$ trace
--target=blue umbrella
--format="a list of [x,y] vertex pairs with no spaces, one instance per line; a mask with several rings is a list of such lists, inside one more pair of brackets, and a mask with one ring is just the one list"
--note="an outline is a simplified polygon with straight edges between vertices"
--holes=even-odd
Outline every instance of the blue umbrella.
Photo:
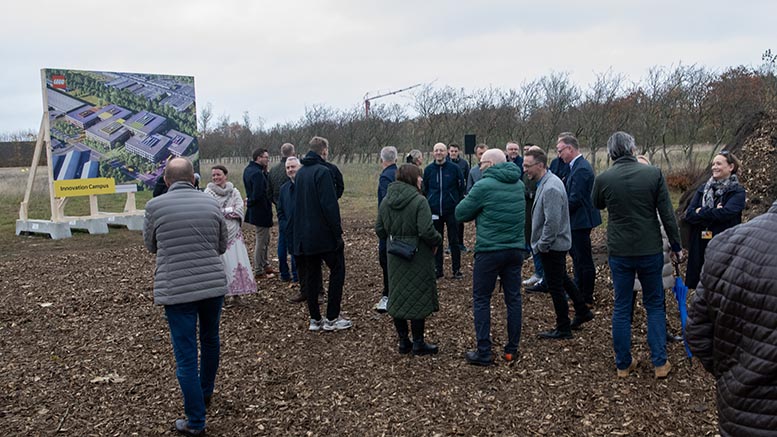
[[678,303],[678,308],[680,316],[681,322],[683,340],[687,355],[689,359],[693,356],[688,344],[686,334],[687,312],[687,300],[688,288],[684,283],[680,275],[679,264],[674,263],[676,277],[675,278],[675,285],[671,288]]

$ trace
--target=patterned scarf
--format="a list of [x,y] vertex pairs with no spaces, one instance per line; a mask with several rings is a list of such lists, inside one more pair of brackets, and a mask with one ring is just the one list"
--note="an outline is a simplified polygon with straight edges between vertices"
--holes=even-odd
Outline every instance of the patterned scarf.
[[230,199],[230,196],[234,188],[234,186],[231,182],[227,182],[224,188],[220,187],[214,183],[211,182],[207,184],[207,189],[211,192],[213,197],[217,199],[223,208],[227,205]]
[[702,203],[702,207],[709,208],[715,208],[717,203],[725,192],[739,185],[738,177],[735,174],[731,174],[728,178],[721,180],[716,180],[712,177],[707,181],[704,190]]

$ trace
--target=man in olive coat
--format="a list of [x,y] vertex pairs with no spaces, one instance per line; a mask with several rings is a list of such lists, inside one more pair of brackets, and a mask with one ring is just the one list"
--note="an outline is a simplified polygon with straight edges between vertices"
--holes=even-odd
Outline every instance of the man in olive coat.
[[631,312],[634,280],[637,275],[642,285],[643,304],[647,314],[647,338],[656,378],[665,378],[671,368],[666,352],[666,314],[662,281],[663,259],[663,244],[659,217],[671,245],[672,257],[679,261],[681,257],[680,235],[666,183],[659,168],[640,164],[632,153],[636,148],[634,138],[626,132],[616,132],[607,141],[608,156],[614,161],[612,166],[595,178],[592,199],[595,208],[608,210],[607,242],[614,293],[614,303],[612,319],[612,333],[617,373],[618,377],[628,377],[638,364],[631,356]]
[[504,348],[504,356],[507,361],[516,360],[521,331],[521,267],[525,245],[524,233],[525,205],[524,187],[518,167],[513,162],[506,162],[505,154],[501,150],[491,149],[484,153],[480,162],[482,178],[455,209],[456,220],[462,222],[476,220],[476,238],[473,274],[473,307],[475,331],[477,340],[477,349],[464,354],[467,362],[474,365],[489,365],[493,363],[492,346],[490,335],[491,316],[490,301],[498,276],[501,282],[507,307],[507,321],[508,341]]

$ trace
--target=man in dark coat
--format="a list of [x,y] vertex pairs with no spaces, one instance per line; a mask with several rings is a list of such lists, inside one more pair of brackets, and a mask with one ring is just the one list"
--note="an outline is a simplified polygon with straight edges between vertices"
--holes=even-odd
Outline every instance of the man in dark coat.
[[[455,208],[464,196],[465,184],[463,175],[459,167],[448,159],[446,146],[442,143],[436,143],[433,149],[434,161],[425,168],[423,179],[423,187],[431,209],[435,228],[442,236],[446,226],[448,230],[448,244],[451,252],[453,279],[463,278],[460,269],[461,254],[458,237],[457,224],[455,217]],[[441,243],[435,255],[435,268],[437,278],[441,278],[443,274],[443,248]]]
[[568,198],[572,245],[569,252],[573,262],[575,283],[582,294],[586,304],[590,305],[594,303],[593,295],[596,273],[592,255],[592,251],[590,235],[592,228],[596,227],[602,223],[600,212],[592,205],[591,196],[595,176],[589,162],[580,154],[578,140],[571,134],[560,138],[556,146],[558,155],[570,169],[565,185]]
[[[288,158],[295,156],[295,149],[293,144],[289,143],[285,143],[280,147],[281,157],[281,161],[270,169],[268,181],[269,183],[269,190],[272,196],[272,201],[276,206],[279,224],[280,222],[279,200],[281,188],[290,179],[287,175],[286,162]],[[291,273],[287,259],[288,251],[287,249],[288,245],[284,233],[279,230],[278,237],[277,252],[279,263],[280,280],[286,282],[293,280],[297,282],[297,274],[295,261],[292,256],[291,265]]]
[[[289,156],[285,162],[285,167],[286,173],[289,179],[281,188],[277,205],[279,232],[279,238],[283,237],[291,252],[293,245],[293,228],[292,223],[294,212],[295,178],[297,172],[301,165],[299,159],[294,156]],[[295,256],[291,253],[292,278],[294,283],[299,282],[298,272],[296,266],[296,261]],[[290,302],[295,303],[299,303],[307,300],[301,289],[296,297],[290,298]]]
[[[301,161],[303,167],[298,170],[295,178],[294,213],[291,221],[293,228],[292,252],[296,258],[303,293],[307,296],[307,300],[310,317],[309,331],[330,331],[347,329],[352,326],[351,321],[340,316],[342,294],[345,276],[345,263],[340,212],[332,174],[323,157],[327,155],[329,144],[325,138],[314,136],[310,142],[310,150]],[[321,317],[318,299],[318,291],[322,286],[322,261],[326,263],[330,270],[329,285],[326,318]]]
[[270,230],[273,224],[271,199],[268,187],[268,180],[267,167],[269,163],[269,152],[263,148],[258,148],[253,151],[252,160],[245,169],[243,175],[243,180],[246,191],[247,205],[244,222],[255,225],[256,229],[254,257],[255,265],[254,265],[256,280],[274,277],[274,272],[270,264],[268,256],[268,250],[270,235]]
[[521,156],[520,145],[516,142],[511,141],[506,144],[505,148],[506,160],[515,163],[518,167],[520,171],[521,178],[522,180],[524,175],[523,162],[523,157]]
[[714,237],[708,245],[701,280],[690,307],[686,336],[692,352],[717,380],[717,400],[720,434],[724,436],[774,436],[777,431],[777,343],[775,336],[777,329],[777,255],[774,248],[777,243],[777,201],[766,213],[744,224],[729,229]]
[[[395,181],[397,168],[396,162],[398,153],[396,148],[392,146],[388,146],[381,149],[380,153],[382,169],[379,179],[377,196],[378,200],[378,208],[386,195],[390,183]],[[383,288],[381,298],[374,308],[380,313],[385,313],[387,310],[389,290],[388,283],[388,264],[386,248],[386,239],[379,239],[379,262],[381,267],[383,280]]]
[[[459,145],[452,142],[448,147],[448,152],[450,161],[458,166],[462,172],[465,183],[465,195],[467,191],[466,182],[469,177],[470,167],[468,162],[462,157]],[[466,252],[468,251],[464,243],[464,223],[458,223],[457,231],[460,248],[461,251]]]

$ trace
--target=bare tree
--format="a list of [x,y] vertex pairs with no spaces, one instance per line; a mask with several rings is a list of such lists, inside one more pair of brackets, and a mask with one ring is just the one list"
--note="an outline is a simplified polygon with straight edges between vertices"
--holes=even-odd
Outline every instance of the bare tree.
[[210,130],[210,123],[213,117],[212,104],[208,101],[205,106],[200,110],[199,123],[199,133],[201,138],[205,138],[209,134]]

